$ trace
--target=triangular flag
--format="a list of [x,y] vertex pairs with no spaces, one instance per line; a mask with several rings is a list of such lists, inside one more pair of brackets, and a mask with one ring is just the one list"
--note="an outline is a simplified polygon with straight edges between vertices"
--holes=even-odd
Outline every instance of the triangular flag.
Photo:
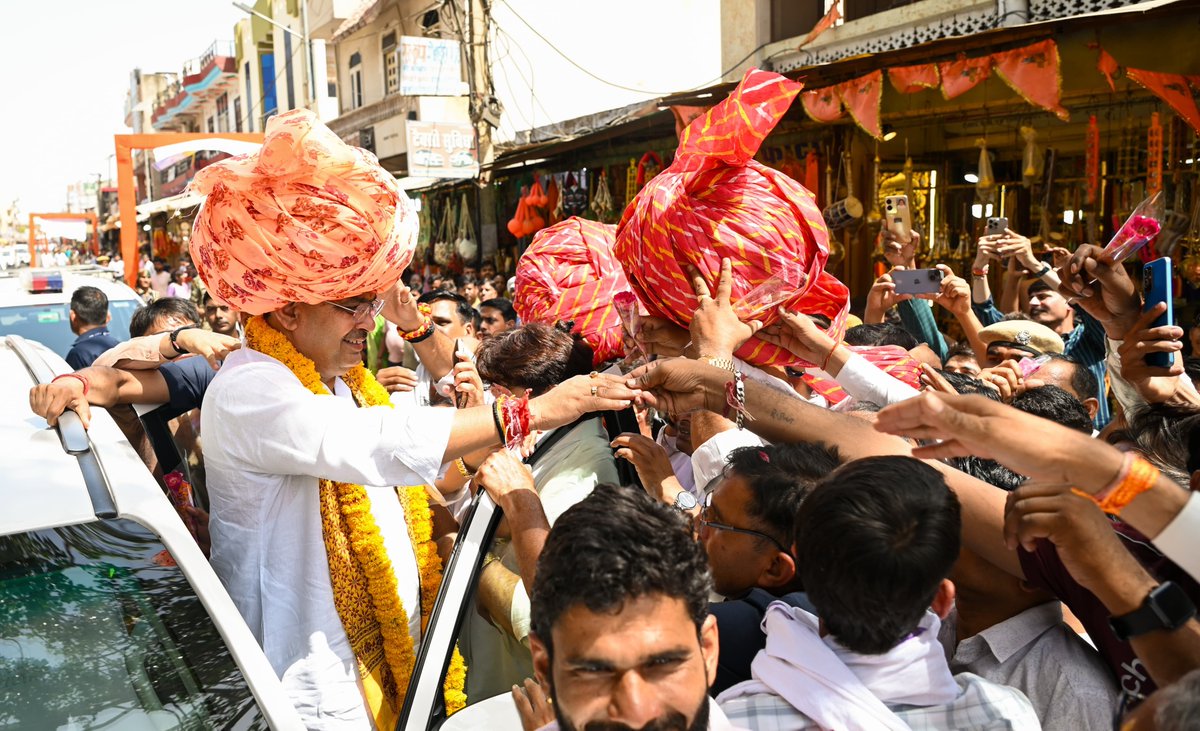
[[1110,89],[1115,92],[1114,76],[1118,71],[1118,65],[1115,59],[1101,47],[1097,63],[1097,69],[1105,76]]
[[971,58],[961,56],[955,61],[937,64],[942,80],[942,89],[944,97],[948,100],[953,99],[970,90],[988,78],[992,62],[991,57]]
[[802,103],[806,113],[815,121],[828,123],[840,119],[843,115],[840,96],[837,87],[826,87],[819,89],[802,92],[801,97]]
[[889,78],[893,86],[898,92],[908,94],[917,92],[927,88],[936,88],[941,81],[937,65],[933,63],[893,68],[888,69]]
[[880,139],[882,135],[880,112],[882,93],[882,70],[877,70],[869,74],[846,82],[838,86],[844,105],[859,126],[874,138]]
[[1130,68],[1126,68],[1127,76],[1149,90],[1173,108],[1196,132],[1200,135],[1200,113],[1188,85],[1188,78],[1182,75],[1162,73]]
[[1059,72],[1059,56],[1056,43],[1050,39],[1025,47],[991,55],[996,71],[1009,86],[1027,101],[1052,112],[1064,121],[1069,120],[1069,112],[1061,106],[1061,78]]

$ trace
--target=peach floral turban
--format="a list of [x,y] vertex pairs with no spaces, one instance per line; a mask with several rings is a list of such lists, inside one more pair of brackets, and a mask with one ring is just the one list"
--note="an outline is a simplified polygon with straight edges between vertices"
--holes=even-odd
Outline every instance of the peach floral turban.
[[592,347],[596,365],[623,354],[621,322],[613,303],[616,293],[628,290],[629,285],[621,266],[611,254],[616,226],[572,217],[538,232],[518,263],[516,273],[516,293],[513,304],[522,321],[552,324],[558,321],[575,321],[574,330]]
[[[647,184],[626,209],[618,228],[614,251],[639,299],[651,313],[687,328],[698,303],[685,265],[692,264],[715,292],[723,257],[733,262],[732,299],[737,306],[759,287],[781,278],[785,283],[771,302],[790,311],[825,315],[833,322],[829,333],[839,340],[844,330],[849,297],[847,287],[823,269],[829,256],[829,233],[811,192],[787,176],[752,159],[767,135],[784,115],[803,85],[776,74],[751,68],[730,96],[687,125],[671,165]],[[798,356],[753,337],[736,354],[745,361],[762,366],[804,365]],[[779,319],[773,305],[754,316],[768,326]]]
[[201,277],[217,300],[250,314],[269,313],[290,302],[316,303],[341,299],[365,292],[382,292],[396,283],[413,256],[418,229],[417,214],[393,177],[367,152],[347,145],[308,110],[294,110],[268,120],[262,150],[209,165],[197,174],[189,189],[207,196],[196,219],[189,249]]

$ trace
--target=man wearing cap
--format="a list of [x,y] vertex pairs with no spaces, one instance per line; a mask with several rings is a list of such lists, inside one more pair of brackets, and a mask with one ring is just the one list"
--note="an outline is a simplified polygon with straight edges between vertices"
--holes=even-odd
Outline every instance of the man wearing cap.
[[1010,257],[1035,276],[1021,303],[1021,310],[1029,320],[1048,327],[1062,338],[1064,353],[1091,370],[1098,383],[1097,398],[1099,406],[1094,422],[1097,429],[1102,429],[1111,418],[1106,389],[1105,332],[1103,324],[1072,304],[1058,292],[1059,278],[1051,265],[1041,262],[1034,257],[1029,239],[1009,230],[1005,233],[980,238],[978,255],[972,271],[972,306],[984,327],[1003,321],[1004,315],[995,307],[987,280],[989,257]]
[[1045,326],[1032,321],[1015,319],[998,322],[983,328],[980,332],[980,339],[987,344],[987,359],[997,362],[1011,359],[1017,361],[1026,357],[1035,358],[1044,354],[1061,354],[1064,350],[1063,340],[1056,332]]
[[392,728],[399,717],[420,638],[423,606],[430,606],[441,572],[429,558],[443,527],[423,485],[434,483],[442,463],[520,435],[521,428],[546,429],[569,423],[586,411],[625,407],[634,395],[618,378],[584,376],[565,383],[551,395],[513,404],[517,419],[501,419],[488,407],[456,409],[392,408],[385,391],[361,364],[366,337],[380,311],[405,332],[430,334],[432,323],[422,320],[407,288],[395,286],[414,253],[418,216],[394,180],[369,153],[346,145],[307,110],[295,110],[269,119],[261,151],[213,164],[196,176],[192,190],[207,196],[194,226],[190,252],[215,299],[251,316],[245,325],[245,346],[228,357],[206,393],[202,417],[211,507],[212,563],[310,729]]

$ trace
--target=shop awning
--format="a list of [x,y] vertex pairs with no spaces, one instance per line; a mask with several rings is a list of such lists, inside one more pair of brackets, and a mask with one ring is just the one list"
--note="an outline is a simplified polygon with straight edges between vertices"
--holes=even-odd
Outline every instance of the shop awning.
[[149,219],[155,213],[175,211],[199,205],[203,201],[204,196],[186,192],[181,194],[143,204],[137,207],[137,221],[142,222]]

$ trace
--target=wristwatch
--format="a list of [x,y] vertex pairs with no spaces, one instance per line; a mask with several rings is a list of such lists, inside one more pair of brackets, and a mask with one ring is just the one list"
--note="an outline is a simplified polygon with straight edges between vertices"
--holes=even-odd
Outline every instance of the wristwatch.
[[697,498],[691,493],[685,490],[680,490],[676,495],[673,507],[681,512],[687,512],[695,508],[698,504]]
[[187,325],[171,331],[169,338],[171,345],[178,355],[188,354],[188,351],[180,346],[177,342],[177,338],[180,333],[181,332],[188,329],[195,329],[198,327],[194,325]]
[[1139,608],[1122,616],[1109,618],[1110,626],[1117,638],[1123,641],[1151,632],[1159,630],[1176,630],[1195,616],[1197,611],[1195,606],[1185,591],[1175,583],[1168,581],[1153,588]]

